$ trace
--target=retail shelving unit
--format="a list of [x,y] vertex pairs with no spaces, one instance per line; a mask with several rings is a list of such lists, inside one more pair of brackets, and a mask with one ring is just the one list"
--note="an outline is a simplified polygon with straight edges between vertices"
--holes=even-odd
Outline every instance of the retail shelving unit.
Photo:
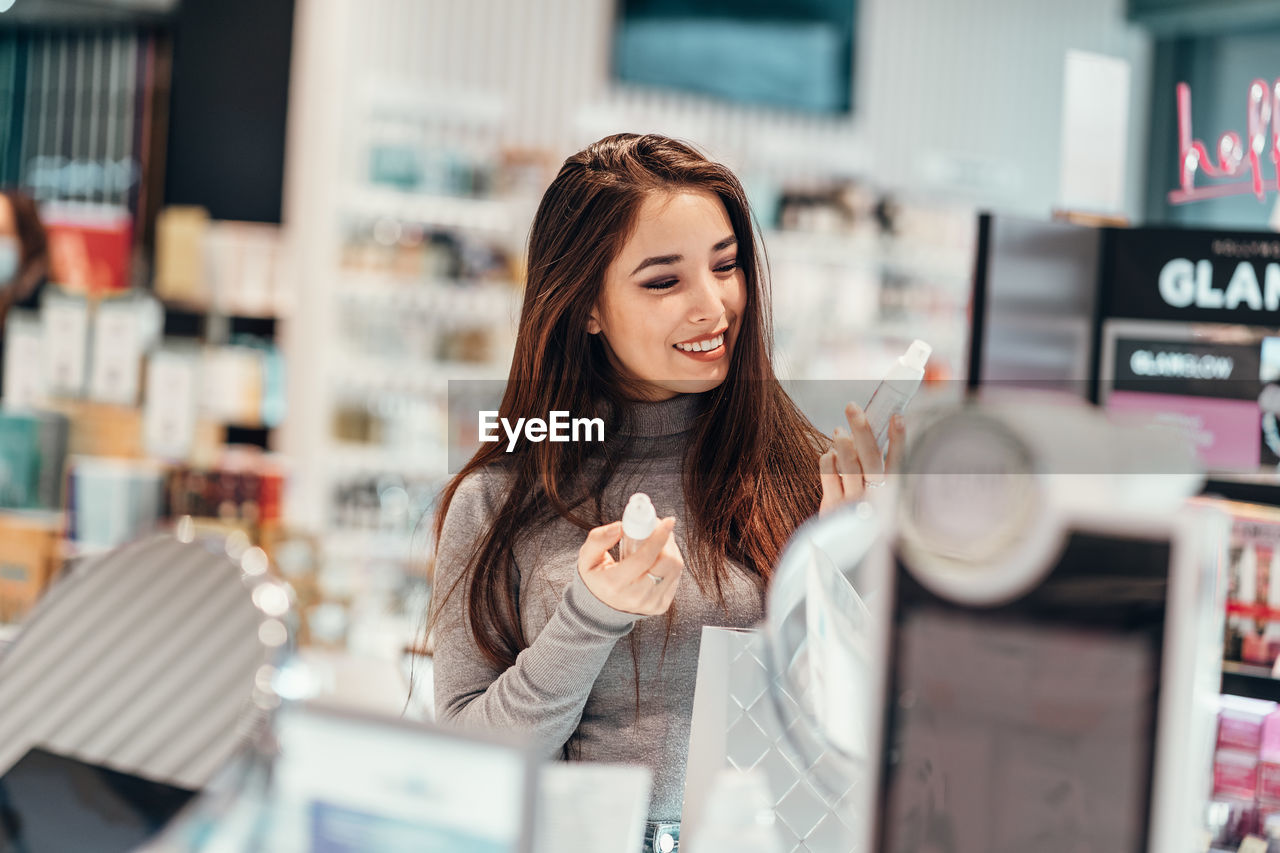
[[[319,577],[331,579],[353,611],[363,587],[419,583],[430,556],[430,496],[467,448],[461,425],[448,420],[448,381],[505,379],[517,320],[524,244],[538,199],[563,157],[581,143],[584,128],[558,127],[553,146],[524,83],[503,82],[502,72],[472,75],[471,63],[507,61],[508,57],[467,56],[456,69],[445,55],[425,56],[402,29],[428,25],[430,15],[379,2],[358,13],[346,4],[331,2],[312,5],[300,18],[290,118],[286,213],[299,247],[302,290],[296,336],[287,342],[293,393],[284,445],[300,472],[289,517],[322,537],[326,558]],[[767,204],[756,206],[770,262],[779,371],[785,379],[878,379],[914,338],[928,339],[936,351],[931,380],[962,376],[974,222],[971,209],[898,199],[902,215],[891,234],[871,212],[873,199],[857,219],[784,220]],[[736,169],[748,185],[790,186],[795,165],[762,146],[756,151],[710,151]],[[476,269],[471,246],[505,253],[504,262]],[[381,408],[414,410],[403,430]],[[461,244],[464,261],[442,259],[439,247]],[[826,188],[846,186],[848,175],[831,174],[817,179]],[[419,614],[397,613],[410,640]],[[602,135],[638,123],[620,115]]]
[[[479,182],[493,176],[494,122],[502,117],[501,105],[461,95],[426,92],[380,76],[364,60],[346,4],[322,4],[299,20],[289,147],[292,173],[286,181],[286,210],[307,253],[301,264],[306,293],[298,335],[287,343],[296,405],[301,415],[284,442],[303,476],[288,515],[301,527],[318,533],[320,560],[316,579],[329,631],[312,632],[313,641],[362,656],[399,660],[404,647],[414,643],[425,603],[425,575],[430,556],[429,521],[436,494],[450,472],[449,381],[506,379],[518,310],[518,256],[530,216],[516,197]],[[482,163],[470,157],[476,151],[490,152]]]

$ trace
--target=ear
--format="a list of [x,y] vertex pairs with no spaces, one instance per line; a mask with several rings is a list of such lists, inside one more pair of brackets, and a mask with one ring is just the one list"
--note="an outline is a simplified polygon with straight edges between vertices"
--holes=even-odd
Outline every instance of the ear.
[[587,321],[586,327],[589,334],[598,334],[603,330],[598,320],[596,310],[592,309]]

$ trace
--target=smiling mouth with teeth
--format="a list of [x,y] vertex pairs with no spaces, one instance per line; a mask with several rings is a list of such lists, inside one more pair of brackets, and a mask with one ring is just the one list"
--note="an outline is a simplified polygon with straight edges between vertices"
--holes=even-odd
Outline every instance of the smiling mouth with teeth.
[[716,349],[724,343],[724,332],[714,337],[704,340],[700,342],[688,344],[678,344],[672,345],[676,348],[686,352],[704,352]]

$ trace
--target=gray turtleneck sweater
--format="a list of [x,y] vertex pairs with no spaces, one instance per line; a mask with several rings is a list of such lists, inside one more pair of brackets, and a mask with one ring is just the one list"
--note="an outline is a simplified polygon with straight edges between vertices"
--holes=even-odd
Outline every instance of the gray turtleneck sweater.
[[[604,509],[617,519],[632,492],[648,493],[659,516],[676,516],[675,536],[687,563],[675,597],[675,616],[664,654],[667,616],[641,617],[615,610],[594,597],[577,573],[577,555],[587,533],[561,518],[517,542],[515,557],[520,617],[529,646],[505,672],[492,667],[477,650],[467,629],[464,586],[449,600],[434,629],[434,689],[438,721],[514,732],[531,739],[546,756],[648,766],[654,774],[649,820],[680,819],[701,631],[704,625],[752,627],[763,617],[762,594],[757,584],[732,560],[724,593],[728,611],[702,592],[689,573],[681,463],[692,421],[705,402],[705,395],[680,395],[668,401],[634,405],[624,430],[635,435],[630,454],[602,496]],[[490,524],[505,495],[504,474],[488,468],[464,479],[451,503],[437,547],[434,589],[448,591],[464,568],[465,555]]]

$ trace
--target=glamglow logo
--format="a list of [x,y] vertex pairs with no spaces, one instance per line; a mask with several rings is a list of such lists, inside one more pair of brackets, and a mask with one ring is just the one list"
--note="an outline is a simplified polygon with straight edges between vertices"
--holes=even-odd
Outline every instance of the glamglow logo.
[[506,452],[512,453],[522,433],[526,440],[537,443],[547,440],[554,442],[584,441],[604,442],[604,421],[600,418],[570,418],[569,412],[560,410],[550,411],[548,420],[537,418],[520,418],[513,424],[506,418],[499,417],[499,412],[494,410],[479,411],[479,436],[481,442],[496,443],[502,439],[496,432],[500,425],[508,440]]
[[1234,359],[1226,356],[1202,355],[1180,352],[1154,352],[1150,350],[1141,349],[1134,352],[1129,358],[1129,367],[1134,375],[1143,377],[1224,380],[1231,378],[1234,366]]
[[1271,262],[1265,265],[1263,278],[1260,283],[1254,264],[1245,260],[1237,264],[1225,290],[1213,286],[1213,263],[1208,260],[1191,261],[1185,258],[1176,258],[1167,262],[1160,271],[1158,279],[1159,293],[1164,302],[1176,308],[1224,309],[1234,310],[1243,305],[1254,311],[1280,311],[1280,263]]

